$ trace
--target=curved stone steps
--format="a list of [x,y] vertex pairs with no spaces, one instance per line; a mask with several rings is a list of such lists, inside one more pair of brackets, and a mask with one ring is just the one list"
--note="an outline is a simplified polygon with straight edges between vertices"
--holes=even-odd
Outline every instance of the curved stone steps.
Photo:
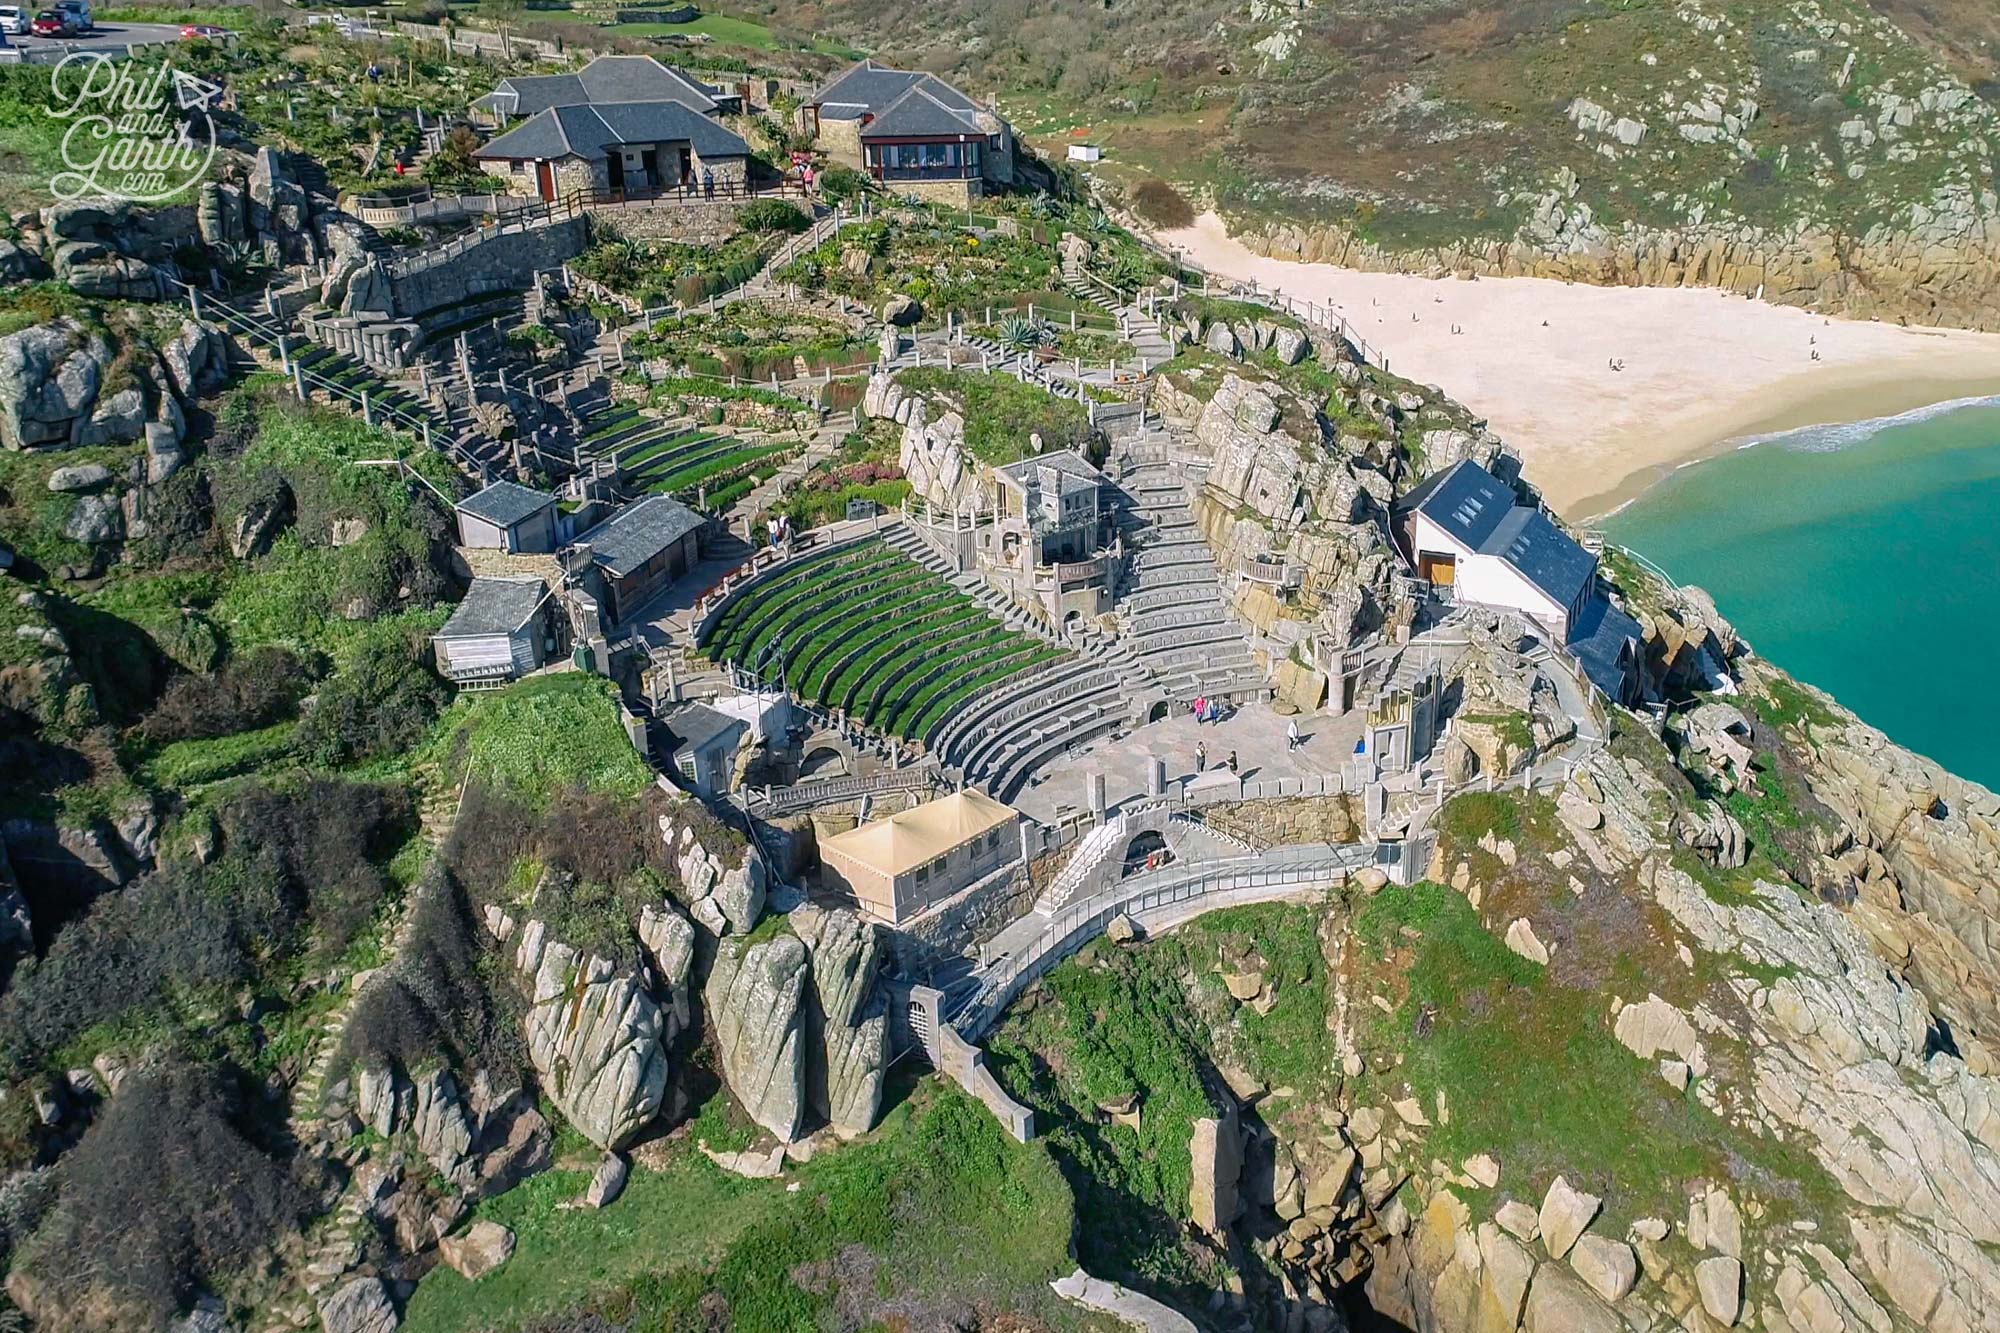
[[[874,607],[892,607],[901,604],[901,600],[924,590],[924,580],[898,570],[858,586],[843,584],[836,580],[834,588],[816,587],[809,596],[792,602],[780,620],[770,625],[773,633],[787,641],[783,660],[787,681],[803,680],[811,665],[838,641],[823,638],[826,631],[846,625],[852,613]],[[822,594],[837,594],[830,605]]]
[[1053,722],[1079,709],[1090,711],[1101,705],[1116,708],[1122,693],[1115,682],[1107,682],[1093,689],[1066,692],[1049,697],[1035,699],[1025,711],[995,723],[977,734],[975,743],[966,748],[961,766],[969,775],[988,772],[1004,758],[1008,747],[1020,736],[1038,734]]
[[1078,695],[1119,685],[1116,675],[1093,663],[1071,659],[990,694],[962,712],[952,726],[941,731],[930,748],[952,762],[967,754],[981,731],[1004,726],[1034,712],[1040,706],[1040,697],[1050,690],[1067,688]]
[[1106,712],[1091,718],[1070,719],[1057,731],[1032,748],[1025,748],[1005,760],[989,781],[989,788],[999,800],[1011,801],[1031,773],[1045,765],[1074,746],[1092,741],[1118,727],[1122,719],[1116,712]]

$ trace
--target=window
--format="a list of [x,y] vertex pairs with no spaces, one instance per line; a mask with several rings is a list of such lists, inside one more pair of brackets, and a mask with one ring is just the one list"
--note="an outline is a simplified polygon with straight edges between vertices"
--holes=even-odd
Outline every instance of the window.
[[914,873],[914,884],[921,886],[928,883],[930,872],[930,867],[926,865],[918,867]]
[[996,828],[989,833],[987,840],[987,848],[989,851],[999,848],[1001,837],[1001,831]]
[[510,163],[510,172],[514,175],[521,175],[526,173],[526,163],[520,160],[515,160]]

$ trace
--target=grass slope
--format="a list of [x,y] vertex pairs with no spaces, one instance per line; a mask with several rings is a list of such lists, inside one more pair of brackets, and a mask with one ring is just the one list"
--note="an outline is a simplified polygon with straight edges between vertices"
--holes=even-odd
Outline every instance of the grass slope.
[[[505,1266],[475,1284],[440,1266],[423,1281],[407,1308],[404,1333],[511,1333],[544,1318],[590,1310],[633,1330],[710,1327],[713,1314],[726,1309],[728,1326],[751,1331],[821,1328],[837,1303],[870,1327],[943,1327],[943,1313],[966,1306],[986,1312],[1015,1312],[1056,1330],[1084,1326],[1047,1288],[1047,1281],[1070,1271],[1069,1241],[1076,1214],[1061,1176],[1043,1145],[1012,1143],[988,1111],[934,1080],[893,1109],[867,1138],[818,1156],[775,1181],[750,1181],[722,1172],[684,1140],[670,1149],[664,1170],[635,1169],[623,1197],[605,1212],[559,1208],[587,1184],[586,1172],[550,1172],[479,1206],[479,1214],[515,1229],[518,1249]],[[706,1111],[693,1132],[721,1141]]]

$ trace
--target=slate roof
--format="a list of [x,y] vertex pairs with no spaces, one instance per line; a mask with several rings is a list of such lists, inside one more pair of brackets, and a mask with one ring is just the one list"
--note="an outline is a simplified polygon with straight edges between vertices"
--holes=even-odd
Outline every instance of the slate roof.
[[649,56],[600,56],[575,74],[509,77],[473,104],[477,107],[526,117],[554,107],[603,103],[676,101],[706,115],[718,109],[717,89],[690,78]]
[[934,94],[928,86],[920,84],[912,87],[882,111],[860,133],[862,139],[897,139],[982,134],[972,111],[952,108]]
[[1424,481],[1404,497],[1402,507],[1422,514],[1470,549],[1478,550],[1518,503],[1515,493],[1472,460],[1463,460],[1455,466]]
[[592,560],[614,577],[625,577],[663,550],[708,522],[700,513],[668,496],[653,496],[627,506],[577,539],[591,548]]
[[747,142],[713,120],[675,101],[558,106],[541,112],[475,151],[475,158],[507,160],[552,160],[573,156],[594,160],[606,157],[610,146],[685,141],[704,159],[748,156]]
[[510,528],[556,503],[555,496],[505,480],[493,484],[457,503],[456,510],[505,528]]
[[899,70],[877,65],[870,59],[864,59],[820,89],[813,100],[824,120],[852,120],[881,115],[895,102],[913,89],[920,86],[941,105],[955,111],[970,113],[978,109],[970,98],[945,81],[925,72]]
[[1023,490],[1028,479],[1037,475],[1038,468],[1045,465],[1053,467],[1065,476],[1100,486],[1107,478],[1074,449],[1064,449],[1041,455],[1030,457],[996,468],[997,475]]
[[1508,514],[1479,549],[1481,553],[1500,557],[1562,607],[1573,605],[1595,573],[1597,559],[1538,510],[1520,506]]
[[1607,597],[1600,594],[1590,602],[1572,625],[1567,646],[1588,679],[1616,703],[1630,704],[1637,690],[1636,672],[1628,672],[1628,664],[1635,666],[1644,631],[1636,619],[1612,605]]
[[1502,559],[1562,607],[1572,605],[1594,574],[1597,560],[1538,509],[1519,504],[1514,491],[1471,460],[1463,460],[1450,469],[1430,478],[1405,496],[1401,508],[1423,514],[1472,551]]
[[476,578],[469,584],[466,594],[436,637],[442,639],[460,639],[512,634],[528,621],[547,595],[546,585],[542,579]]

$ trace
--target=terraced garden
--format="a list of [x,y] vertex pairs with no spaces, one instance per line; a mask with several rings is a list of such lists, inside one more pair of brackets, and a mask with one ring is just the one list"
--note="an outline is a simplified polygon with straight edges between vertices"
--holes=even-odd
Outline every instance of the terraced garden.
[[793,446],[780,443],[758,443],[677,421],[645,415],[628,405],[608,410],[591,420],[583,437],[586,451],[615,459],[627,486],[638,494],[667,494],[690,504],[705,495],[708,510],[720,512],[772,475],[793,451]]
[[1061,651],[1002,625],[983,608],[934,573],[875,539],[797,562],[733,599],[712,627],[703,646],[710,657],[753,668],[774,642],[780,644],[786,679],[800,695],[876,729],[919,741],[981,690],[1061,656]]

